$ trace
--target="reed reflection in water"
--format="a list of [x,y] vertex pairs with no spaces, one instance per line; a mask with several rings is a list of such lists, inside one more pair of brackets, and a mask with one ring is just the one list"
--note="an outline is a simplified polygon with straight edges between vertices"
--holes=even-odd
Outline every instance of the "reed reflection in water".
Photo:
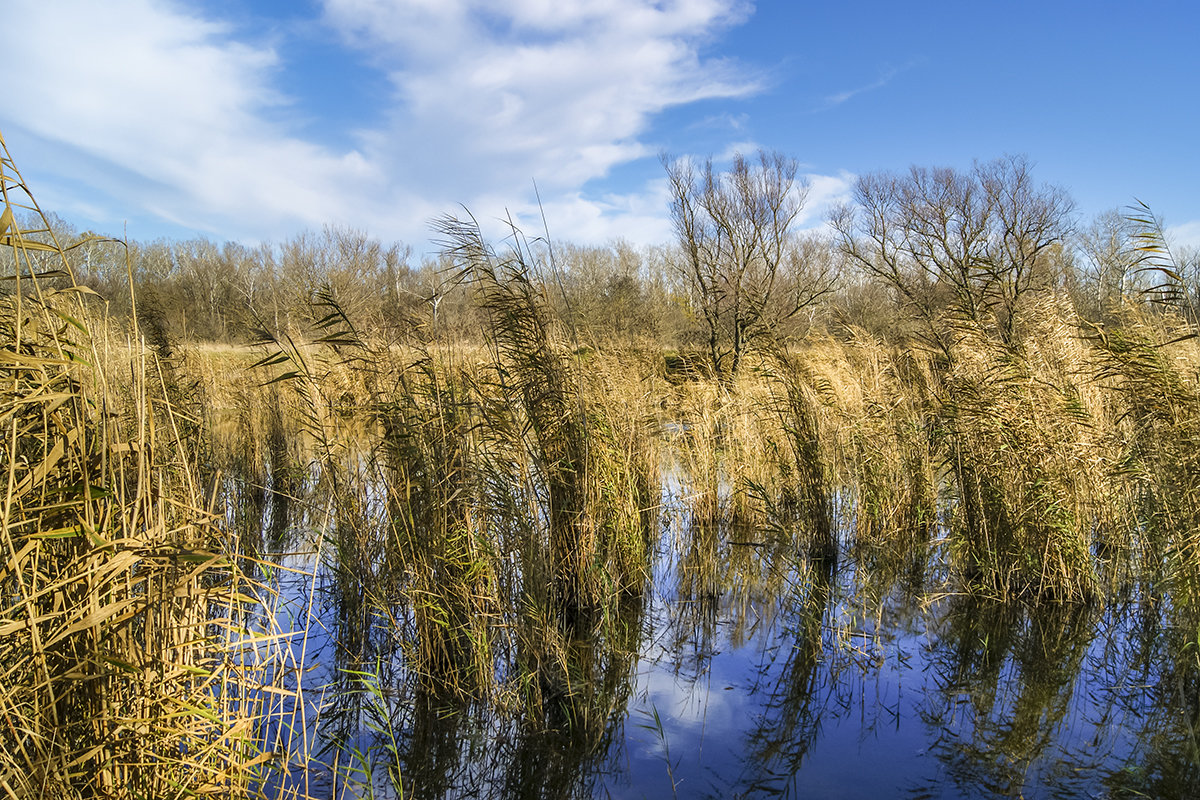
[[800,547],[801,533],[696,522],[668,477],[649,590],[591,627],[566,630],[547,619],[563,680],[534,705],[518,691],[486,699],[449,701],[425,690],[398,653],[376,643],[370,663],[346,661],[338,641],[337,600],[318,591],[307,656],[318,667],[306,677],[313,739],[322,742],[309,789],[355,796],[415,797],[757,797],[762,796],[907,797],[1187,797],[1199,776],[1195,757],[1196,661],[1178,643],[1184,619],[1167,605],[1137,600],[1105,606],[1007,604],[944,591],[944,535],[891,552],[843,546],[835,559],[814,557]]

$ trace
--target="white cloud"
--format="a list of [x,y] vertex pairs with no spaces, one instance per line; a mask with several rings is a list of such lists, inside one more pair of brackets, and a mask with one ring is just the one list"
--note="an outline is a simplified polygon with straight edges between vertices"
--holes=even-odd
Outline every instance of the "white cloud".
[[[753,140],[742,140],[728,143],[723,151],[713,157],[714,165],[723,164],[731,164],[738,154],[752,159],[760,150],[764,149],[763,145]],[[702,159],[692,157],[699,163]]]
[[91,196],[69,206],[91,213],[104,206],[111,221],[145,214],[227,238],[268,239],[327,222],[343,222],[421,245],[429,239],[428,219],[463,202],[481,217],[501,216],[506,208],[541,227],[531,185],[536,180],[555,238],[596,242],[619,236],[635,242],[668,240],[667,204],[659,173],[626,195],[600,194],[586,186],[623,163],[654,156],[658,148],[644,139],[652,117],[667,108],[703,99],[743,97],[761,88],[755,76],[733,62],[705,57],[701,48],[753,10],[744,0],[578,0],[325,0],[322,20],[391,80],[393,95],[377,99],[385,108],[375,129],[342,132],[358,145],[339,149],[310,141],[286,123],[319,111],[299,108],[277,88],[290,66],[270,43],[238,41],[236,29],[170,0],[55,0],[15,0],[6,7],[6,28],[22,35],[9,37],[0,66],[10,76],[0,126],[38,137],[39,173],[55,175],[46,193],[62,199],[88,184]]
[[[531,179],[550,192],[572,192],[617,165],[655,154],[640,138],[653,115],[669,107],[701,99],[742,96],[757,90],[759,84],[732,63],[701,59],[697,45],[721,27],[738,21],[746,9],[710,0],[656,4],[626,0],[619,2],[552,3],[541,0],[502,3],[491,0],[461,0],[439,3],[376,0],[326,0],[326,18],[389,73],[397,93],[392,125],[372,138],[375,153],[429,188],[460,200],[482,192],[526,193]],[[434,147],[442,154],[422,167],[406,162]]]
[[1168,240],[1173,247],[1194,248],[1200,248],[1200,219],[1168,227],[1165,232]]
[[674,234],[668,211],[670,199],[667,181],[657,179],[648,183],[644,190],[620,195],[607,195],[599,199],[589,199],[578,192],[567,193],[543,203],[541,207],[525,203],[514,210],[515,220],[528,235],[543,235],[542,213],[544,212],[551,240],[567,239],[578,244],[600,245],[619,239],[638,244],[666,243],[673,240]]
[[265,120],[268,111],[286,102],[271,86],[280,61],[271,49],[229,41],[226,27],[152,0],[108,2],[20,0],[6,7],[6,27],[22,35],[9,37],[5,51],[6,74],[21,76],[8,82],[3,116],[24,130],[71,149],[90,162],[97,190],[135,213],[148,211],[191,227],[244,235],[251,223],[270,228],[289,221],[316,225],[326,218],[330,204],[348,205],[359,190],[373,180],[370,167],[360,152],[335,153],[290,135]]
[[813,173],[806,176],[810,186],[806,204],[796,224],[800,228],[824,227],[830,211],[833,207],[850,200],[854,182],[857,176],[844,170],[835,175],[822,175]]

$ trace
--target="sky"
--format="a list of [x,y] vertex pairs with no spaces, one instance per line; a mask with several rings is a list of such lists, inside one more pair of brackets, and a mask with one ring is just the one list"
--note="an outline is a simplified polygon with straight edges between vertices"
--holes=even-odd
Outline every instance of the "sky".
[[727,161],[736,153],[777,150],[796,159],[811,188],[800,226],[821,227],[831,206],[847,200],[856,176],[918,165],[969,169],[974,161],[1024,154],[1041,182],[1062,186],[1074,197],[1079,226],[1104,211],[1144,200],[1162,218],[1178,244],[1200,245],[1200,2],[1149,0],[1137,3],[1000,0],[881,2],[696,0],[4,0],[6,36],[0,66],[6,78],[0,132],[39,204],[83,229],[140,240],[201,237],[258,244],[335,223],[432,253],[438,244],[430,222],[443,214],[471,214],[496,236],[509,218],[528,233],[581,244],[662,244],[673,239],[662,155]]

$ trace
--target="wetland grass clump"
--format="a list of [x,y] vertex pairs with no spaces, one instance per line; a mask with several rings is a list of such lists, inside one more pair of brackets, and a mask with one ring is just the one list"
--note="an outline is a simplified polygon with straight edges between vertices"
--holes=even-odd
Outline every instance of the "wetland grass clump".
[[526,547],[522,578],[530,600],[550,588],[549,606],[570,625],[593,616],[618,594],[639,590],[648,573],[645,519],[637,505],[652,494],[651,463],[640,455],[642,432],[631,416],[589,400],[582,348],[574,346],[574,354],[560,341],[553,318],[535,282],[536,256],[515,230],[511,249],[501,255],[485,243],[475,223],[446,218],[440,225],[456,270],[474,289],[477,304],[485,319],[485,334],[492,359],[487,422],[494,447],[509,451],[509,464],[518,464],[515,481],[526,486],[537,510],[527,519],[532,548]]
[[842,529],[849,532],[845,542],[890,547],[900,540],[910,541],[931,524],[935,511],[935,461],[926,428],[931,411],[927,393],[903,369],[921,370],[913,364],[902,365],[905,351],[888,352],[880,343],[862,341],[846,345],[825,337],[790,350],[778,345],[731,382],[695,381],[674,388],[679,420],[674,446],[688,479],[687,508],[693,523],[733,526],[755,540],[758,532],[787,533],[810,556],[834,556]]
[[[40,214],[21,181],[5,148],[0,168],[0,242],[9,252],[14,270],[0,300],[0,423],[5,433],[0,458],[6,488],[0,511],[0,719],[0,785],[9,797],[160,797],[218,793],[226,796],[251,795],[269,754],[258,737],[265,662],[246,643],[236,621],[254,589],[222,551],[226,543],[197,469],[196,429],[179,413],[160,359],[135,333],[131,344],[117,347],[73,280],[60,246],[14,222],[14,207]],[[62,268],[46,269],[47,259]]]
[[685,504],[693,525],[716,525],[730,514],[730,492],[731,478],[727,471],[730,465],[723,453],[734,408],[729,392],[714,380],[698,380],[682,384],[674,389],[673,405],[678,409],[679,421],[675,423],[674,450],[687,479]]
[[319,505],[319,547],[326,569],[322,571],[326,593],[335,609],[337,650],[347,669],[360,670],[375,662],[391,641],[383,624],[399,590],[401,567],[394,548],[388,546],[387,506],[380,494],[380,465],[372,437],[363,434],[361,419],[356,419],[351,409],[364,406],[378,382],[380,367],[374,362],[328,288],[319,292],[313,307],[319,314],[314,341],[307,342],[294,332],[271,333],[264,327],[257,345],[268,350],[250,369],[266,375],[263,386],[279,384],[290,388],[299,426],[311,449],[308,470],[318,477],[311,497]]
[[774,359],[771,380],[771,405],[783,434],[785,458],[781,466],[787,479],[783,496],[794,520],[802,527],[810,555],[820,559],[836,559],[837,545],[827,470],[827,459],[822,442],[820,418],[819,381],[803,364],[783,353],[777,353]]
[[[468,283],[483,321],[488,357],[473,382],[480,418],[482,495],[497,560],[495,584],[504,634],[495,651],[505,697],[514,701],[529,724],[547,734],[569,736],[575,744],[598,747],[623,701],[650,570],[652,522],[659,495],[652,407],[646,385],[654,381],[652,368],[633,369],[617,355],[599,353],[568,342],[538,286],[539,258],[515,230],[513,246],[501,255],[484,242],[475,223],[447,219],[441,223],[457,278]],[[523,735],[542,737],[531,729]]]
[[224,473],[241,484],[240,494],[253,496],[260,503],[270,497],[294,498],[302,493],[305,474],[301,452],[305,433],[297,423],[298,415],[278,383],[260,384],[257,375],[240,366],[236,373],[206,378],[205,384],[221,387],[228,413],[211,413],[206,422],[213,440],[214,462]]
[[657,526],[661,490],[660,465],[661,458],[654,405],[662,384],[649,364],[630,353],[592,354],[583,368],[586,376],[582,385],[588,412],[592,472],[589,502],[600,522],[601,540],[599,544],[605,562],[601,570],[604,595],[626,598],[640,596],[650,575],[651,550]]
[[[403,341],[360,333],[330,289],[317,297],[311,344],[300,345],[290,336],[264,340],[275,347],[257,366],[283,365],[284,371],[270,380],[288,382],[295,388],[329,503],[329,562],[337,616],[342,623],[337,640],[352,673],[367,671],[396,644],[403,654],[407,673],[431,698],[458,699],[488,695],[496,683],[491,640],[494,614],[493,556],[484,541],[489,525],[481,509],[476,405],[472,399],[473,385],[446,353],[442,360],[429,351],[413,325]],[[353,387],[344,382],[346,374],[357,374]]]
[[926,540],[937,514],[937,473],[934,450],[929,434],[931,418],[929,358],[917,350],[888,346],[862,331],[851,331],[846,343],[826,343],[810,368],[822,377],[831,394],[836,417],[830,424],[836,427],[836,451],[832,456],[839,482],[853,487],[853,542],[856,547],[874,551],[889,550]]
[[1121,327],[1108,331],[1099,328],[1091,338],[1100,359],[1100,377],[1113,389],[1125,408],[1117,428],[1122,447],[1120,472],[1130,480],[1135,491],[1131,509],[1138,531],[1141,565],[1149,579],[1166,579],[1180,603],[1200,608],[1200,494],[1200,357],[1193,328],[1170,315],[1156,319],[1130,313]]
[[701,378],[673,387],[670,406],[678,416],[672,423],[672,444],[684,484],[683,504],[690,524],[735,528],[750,533],[763,526],[779,531],[795,522],[796,486],[786,413],[780,413],[779,399],[768,369],[744,369],[738,376],[722,380]]
[[407,649],[409,665],[424,686],[436,696],[468,697],[491,693],[495,684],[493,639],[496,610],[494,555],[486,541],[488,522],[482,510],[475,404],[469,399],[470,384],[450,366],[441,367],[429,353],[417,351],[413,361],[397,371],[395,387],[376,408],[382,436],[381,451],[388,470],[387,489],[393,541],[406,567],[406,595],[411,606],[413,633]]
[[[533,487],[544,526],[544,552],[526,551],[542,563],[526,563],[525,583],[545,581],[551,588],[553,608],[571,618],[598,606],[601,588],[595,571],[598,553],[597,533],[588,503],[589,435],[586,410],[567,357],[553,346],[550,317],[530,272],[531,256],[519,242],[507,257],[500,257],[484,243],[476,227],[445,222],[445,231],[455,242],[450,252],[476,291],[476,301],[486,320],[486,333],[493,360],[494,394],[502,403],[492,405],[493,429],[518,435],[513,443],[531,460]],[[520,418],[499,420],[496,415],[516,413]]]
[[[554,342],[553,323],[523,266],[467,261],[467,273],[478,289],[477,299],[490,321],[490,358],[478,365],[453,347],[424,340],[420,326],[400,326],[404,337],[395,341],[358,331],[331,294],[322,295],[309,345],[279,337],[259,366],[279,370],[271,380],[293,384],[330,500],[331,568],[339,617],[351,617],[340,636],[352,670],[370,670],[371,657],[387,656],[371,643],[373,629],[400,645],[406,676],[439,702],[489,698],[501,704],[511,691],[525,698],[524,705],[541,708],[546,698],[572,697],[588,685],[571,656],[594,637],[609,638],[625,600],[639,596],[649,575],[650,526],[657,501],[656,455],[648,434],[653,417],[645,388],[595,353],[587,375]],[[334,407],[333,374],[350,363],[361,375],[358,407]]]
[[1071,348],[1075,333],[1055,314],[1047,313],[1045,328],[1019,346],[1006,346],[965,326],[952,352],[953,362],[942,378],[941,414],[944,454],[957,494],[959,521],[955,540],[969,583],[996,597],[1073,602],[1094,598],[1098,587],[1092,552],[1092,508],[1102,493],[1103,453],[1096,436],[1094,419],[1069,371],[1055,368],[1051,342]]

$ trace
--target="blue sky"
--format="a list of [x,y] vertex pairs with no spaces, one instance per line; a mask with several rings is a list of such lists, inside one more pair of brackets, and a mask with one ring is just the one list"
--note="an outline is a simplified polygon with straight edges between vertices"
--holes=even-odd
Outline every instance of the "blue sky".
[[465,206],[484,222],[510,214],[526,229],[541,232],[534,182],[553,238],[584,243],[662,243],[671,238],[660,153],[721,159],[762,147],[795,156],[812,185],[804,226],[820,226],[829,205],[845,199],[856,175],[917,165],[969,168],[973,160],[1024,153],[1042,181],[1064,186],[1076,200],[1080,221],[1140,198],[1154,207],[1180,244],[1200,244],[1200,62],[1200,2],[1172,2],[756,2],[733,0],[321,0],[238,2],[231,0],[8,0],[0,67],[7,78],[0,131],[42,206],[86,228],[143,239],[165,236],[264,241],[334,222],[431,250],[429,219]]

